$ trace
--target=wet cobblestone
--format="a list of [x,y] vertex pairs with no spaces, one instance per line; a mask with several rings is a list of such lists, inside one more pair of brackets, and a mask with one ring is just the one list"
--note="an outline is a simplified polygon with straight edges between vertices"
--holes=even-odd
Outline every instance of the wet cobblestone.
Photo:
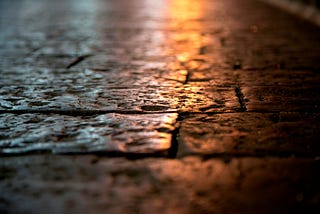
[[52,114],[48,115],[38,114],[23,114],[19,115],[9,114],[1,114],[0,117],[3,122],[0,126],[1,133],[0,138],[0,153],[5,154],[17,154],[35,152],[72,153],[92,153],[96,152],[111,153],[128,153],[145,154],[160,153],[167,154],[171,146],[171,133],[173,130],[177,114],[145,115],[131,115],[109,114],[94,116],[67,116]]
[[275,87],[269,86],[265,87],[262,86],[258,87],[243,87],[243,92],[245,95],[245,99],[248,99],[246,104],[248,111],[258,111],[262,112],[269,111],[293,111],[318,112],[320,104],[320,98],[319,93],[320,89],[318,86],[312,87],[313,86],[301,87]]
[[210,115],[204,115],[194,116],[184,119],[181,125],[180,132],[178,156],[183,156],[192,154],[208,156],[234,155],[239,156],[254,156],[258,155],[265,156],[311,156],[315,157],[320,155],[320,152],[318,143],[320,130],[319,129],[319,113],[281,112],[279,113],[237,113]]
[[26,156],[3,159],[0,164],[1,178],[0,187],[6,194],[1,195],[1,210],[8,209],[15,213],[36,212],[47,208],[49,213],[59,213],[63,211],[75,213],[79,212],[112,213],[241,213],[280,213],[284,212],[297,213],[305,212],[310,213],[317,210],[320,198],[319,192],[316,187],[320,178],[319,171],[319,160],[290,158],[237,158],[229,160],[210,159],[206,160],[196,157],[190,157],[179,160],[161,159],[147,159],[131,161],[121,158],[108,159],[104,157],[88,156]]
[[319,213],[320,198],[318,185],[319,177],[319,108],[320,104],[319,71],[320,29],[311,24],[260,1],[250,0],[201,0],[197,1],[179,0],[154,1],[150,0],[95,0],[17,1],[1,0],[0,5],[0,190],[0,213],[41,213],[44,209],[49,213],[279,213]]
[[153,86],[145,87],[126,86],[122,87],[111,87],[99,86],[91,84],[85,85],[79,85],[69,84],[67,85],[52,86],[42,85],[0,86],[0,112],[6,112],[6,110],[34,111],[39,110],[61,110],[65,111],[76,110],[126,111],[156,112],[201,111],[212,111],[216,112],[229,111],[234,111],[240,107],[233,88],[212,88],[205,85],[201,85],[191,86],[191,85],[172,87]]

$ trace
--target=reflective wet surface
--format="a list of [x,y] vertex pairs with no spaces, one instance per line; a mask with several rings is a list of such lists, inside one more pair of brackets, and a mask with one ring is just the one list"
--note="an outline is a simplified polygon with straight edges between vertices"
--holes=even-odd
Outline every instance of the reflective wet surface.
[[[151,112],[178,113],[188,114],[197,113],[229,113],[243,111],[273,112],[290,111],[318,111],[319,101],[318,75],[314,70],[318,68],[318,30],[311,26],[305,27],[302,22],[284,14],[275,12],[272,20],[267,8],[256,11],[255,7],[261,3],[227,1],[223,3],[206,1],[193,2],[184,0],[166,1],[156,3],[149,1],[133,1],[129,3],[122,1],[95,1],[81,1],[76,3],[67,1],[50,2],[18,1],[12,4],[4,0],[1,4],[1,52],[0,109],[1,113],[30,112],[40,113],[44,112],[87,111],[113,113],[129,112],[142,114]],[[293,41],[299,39],[299,46],[293,46]],[[11,138],[3,135],[2,139],[7,142]],[[308,34],[300,34],[302,27]],[[246,10],[251,12],[244,16]],[[275,26],[274,19],[278,22]],[[305,50],[311,50],[301,54]]]
[[2,134],[0,143],[2,151],[9,154],[24,153],[35,151],[58,153],[110,152],[145,153],[143,154],[164,152],[170,148],[171,135],[177,114],[131,115],[107,114],[96,116],[67,116],[52,114],[47,115],[37,114],[23,114],[19,115],[9,114],[3,114],[0,119],[4,122],[1,126]]
[[320,97],[319,76],[320,30],[309,23],[259,1],[251,0],[198,0],[166,0],[162,1],[144,0],[39,1],[35,0],[2,0],[0,4],[0,192],[7,192],[0,199],[0,213],[37,213],[45,208],[53,213],[86,211],[96,213],[271,213],[299,213],[319,208],[320,198],[317,183],[319,179],[319,115]]
[[204,160],[198,157],[189,157],[178,160],[150,158],[130,161],[120,158],[111,158],[91,156],[34,156],[5,159],[0,163],[1,179],[0,188],[7,191],[1,198],[2,209],[9,207],[12,213],[38,212],[44,209],[50,209],[49,213],[59,213],[64,210],[73,213],[84,212],[107,213],[149,213],[151,209],[156,213],[257,213],[281,213],[289,211],[293,213],[299,213],[303,212],[312,213],[318,208],[319,193],[315,185],[319,180],[319,161],[303,158],[239,158],[226,161],[219,159]]

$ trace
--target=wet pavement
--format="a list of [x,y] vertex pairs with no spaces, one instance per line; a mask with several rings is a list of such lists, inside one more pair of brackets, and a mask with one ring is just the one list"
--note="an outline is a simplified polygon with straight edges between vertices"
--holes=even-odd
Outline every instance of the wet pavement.
[[320,149],[319,145],[320,133],[320,28],[262,2],[251,0],[199,1],[177,0],[156,1],[146,0],[123,1],[93,0],[68,1],[5,0],[0,2],[0,182],[0,213],[9,213],[81,213],[318,213],[320,209]]

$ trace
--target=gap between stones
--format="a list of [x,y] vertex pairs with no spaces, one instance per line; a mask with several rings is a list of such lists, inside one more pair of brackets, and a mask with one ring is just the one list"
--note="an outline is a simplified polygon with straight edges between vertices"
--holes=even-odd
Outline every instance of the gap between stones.
[[235,88],[235,92],[238,99],[239,105],[240,103],[240,107],[239,111],[241,112],[245,112],[247,109],[243,93],[242,92],[240,86],[236,86]]
[[74,60],[68,65],[67,64],[66,69],[69,69],[73,67],[81,62],[87,58],[91,56],[92,55],[82,55],[78,57]]

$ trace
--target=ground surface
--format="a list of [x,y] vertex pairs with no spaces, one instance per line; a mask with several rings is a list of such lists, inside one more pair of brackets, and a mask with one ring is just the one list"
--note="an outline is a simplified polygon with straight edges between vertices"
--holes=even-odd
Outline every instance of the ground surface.
[[320,29],[261,2],[252,0],[198,1],[174,0],[168,1],[136,0],[48,1],[26,0],[0,1],[0,184],[0,213],[222,213],[319,213],[320,209],[320,110]]

